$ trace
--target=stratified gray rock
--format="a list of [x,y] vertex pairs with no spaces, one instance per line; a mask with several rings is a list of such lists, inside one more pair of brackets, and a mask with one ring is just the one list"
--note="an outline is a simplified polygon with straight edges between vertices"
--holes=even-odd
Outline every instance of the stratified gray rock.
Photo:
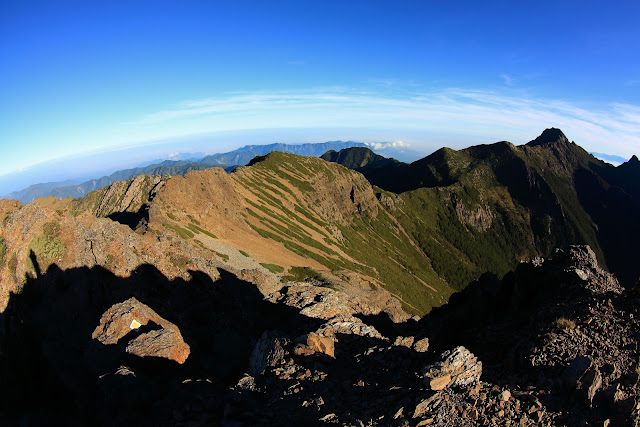
[[603,294],[609,292],[622,295],[623,289],[616,278],[610,273],[604,270],[599,266],[596,255],[588,245],[574,245],[570,247],[567,255],[569,264],[568,271],[573,272],[580,281],[584,282],[584,286],[595,294]]
[[482,363],[468,350],[464,346],[459,346],[452,350],[442,354],[442,361],[436,364],[427,366],[422,370],[425,376],[425,380],[433,390],[441,390],[447,387],[455,386],[462,387],[472,385],[478,382],[482,373]]
[[285,355],[284,345],[286,344],[286,340],[278,336],[277,332],[273,331],[265,331],[257,342],[250,357],[249,368],[249,373],[254,376],[262,374],[266,368],[275,366]]

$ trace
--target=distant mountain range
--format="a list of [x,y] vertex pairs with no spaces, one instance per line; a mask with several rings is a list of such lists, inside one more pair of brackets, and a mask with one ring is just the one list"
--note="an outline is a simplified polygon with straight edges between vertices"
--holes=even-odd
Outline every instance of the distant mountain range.
[[318,157],[330,150],[339,150],[351,147],[366,147],[364,143],[349,141],[329,141],[331,142],[319,143],[289,144],[277,143],[265,145],[248,145],[226,153],[209,155],[201,158],[196,158],[203,153],[191,153],[177,154],[176,157],[185,160],[157,160],[152,164],[129,169],[119,170],[109,175],[79,183],[66,181],[35,184],[24,189],[6,194],[1,198],[18,200],[24,203],[28,203],[38,198],[54,196],[59,199],[84,197],[90,192],[107,186],[117,181],[127,180],[140,175],[152,175],[167,176],[182,175],[194,170],[201,170],[213,167],[222,167],[229,171],[236,167],[248,164],[250,160],[257,156],[262,156],[274,151],[278,151],[300,155]]
[[319,157],[329,150],[339,150],[352,147],[366,147],[366,144],[358,142],[350,141],[345,142],[341,141],[329,141],[331,142],[319,143],[291,144],[276,143],[265,145],[248,145],[227,153],[210,155],[203,158],[199,161],[205,164],[218,166],[223,165],[247,165],[255,156],[262,156],[272,152],[277,151],[304,156],[310,156]]

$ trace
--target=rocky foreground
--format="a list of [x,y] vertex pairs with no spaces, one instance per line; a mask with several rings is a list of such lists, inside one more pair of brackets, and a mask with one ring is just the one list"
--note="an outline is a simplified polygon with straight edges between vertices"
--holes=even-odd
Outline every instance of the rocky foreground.
[[640,297],[635,290],[623,290],[614,277],[600,268],[590,248],[576,245],[548,260],[538,259],[522,264],[502,280],[487,275],[423,318],[394,324],[386,314],[321,283],[290,283],[264,297],[255,286],[221,269],[218,281],[192,270],[190,279],[168,279],[152,266],[140,266],[128,278],[119,277],[100,267],[61,270],[53,266],[39,276],[28,280],[21,294],[13,295],[0,319],[2,394],[0,398],[0,423],[30,425],[61,423],[69,425],[324,425],[637,425],[640,421],[638,340]]

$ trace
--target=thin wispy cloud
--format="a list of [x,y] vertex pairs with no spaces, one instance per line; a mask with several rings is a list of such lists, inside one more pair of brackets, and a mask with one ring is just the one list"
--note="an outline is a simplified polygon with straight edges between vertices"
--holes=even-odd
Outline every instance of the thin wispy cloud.
[[509,75],[505,74],[500,74],[500,76],[499,76],[507,86],[512,86],[514,82],[513,81],[513,80]]
[[414,135],[420,131],[441,132],[455,132],[460,135],[468,135],[474,139],[485,138],[487,143],[506,138],[515,143],[523,143],[535,137],[546,127],[560,127],[570,138],[589,150],[629,156],[640,149],[640,106],[616,103],[593,109],[561,100],[522,97],[493,91],[456,88],[398,96],[334,87],[335,88],[299,91],[240,93],[198,100],[187,101],[167,110],[153,113],[130,125],[135,126],[166,126],[184,133],[188,128],[204,132],[267,128],[336,127],[385,128],[397,130],[402,138],[402,129],[411,130]]

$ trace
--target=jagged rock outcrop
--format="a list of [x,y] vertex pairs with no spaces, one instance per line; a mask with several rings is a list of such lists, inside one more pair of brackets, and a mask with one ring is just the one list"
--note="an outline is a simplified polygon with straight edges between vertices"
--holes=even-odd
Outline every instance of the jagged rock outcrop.
[[311,332],[300,338],[301,342],[295,347],[294,352],[297,355],[311,355],[317,353],[321,353],[331,357],[335,357],[335,338],[329,337],[321,336],[314,332]]
[[460,387],[472,385],[478,382],[482,373],[482,363],[468,350],[461,345],[452,350],[442,354],[442,361],[434,365],[429,365],[423,369],[425,380],[433,390],[441,390],[450,386],[456,386]]
[[[1,371],[20,397],[34,387],[16,388],[18,373],[34,367],[33,360],[47,359],[33,379],[62,377],[74,398],[57,404],[73,419],[98,422],[106,413],[114,420],[134,419],[175,424],[187,421],[198,424],[262,424],[411,425],[576,425],[608,420],[614,425],[636,421],[639,384],[637,358],[640,305],[635,294],[622,290],[614,279],[599,266],[588,247],[573,247],[557,252],[552,259],[538,259],[524,264],[502,280],[479,283],[458,294],[451,303],[419,319],[394,324],[383,312],[366,308],[363,303],[318,283],[291,282],[265,299],[254,286],[235,279],[223,288],[193,272],[204,283],[165,284],[158,287],[157,275],[142,281],[137,292],[150,297],[160,309],[173,313],[192,349],[188,361],[182,365],[163,358],[134,357],[159,352],[155,344],[173,331],[154,310],[132,298],[99,310],[86,302],[94,298],[110,299],[108,285],[92,290],[87,283],[76,284],[77,276],[47,279],[50,272],[35,280],[44,296],[26,295],[8,308],[11,317],[3,317],[6,337],[2,360],[12,361]],[[102,321],[94,334],[78,331],[69,342],[74,349],[69,361],[53,359],[51,338],[86,323],[83,316]],[[89,314],[59,313],[56,288],[83,302],[70,306],[90,308]],[[122,293],[131,292],[130,282],[141,275],[139,271],[116,287],[101,279]],[[20,362],[25,344],[36,358]],[[131,336],[125,355],[123,344],[105,345]],[[78,398],[89,411],[79,414],[75,408]],[[43,336],[44,353],[30,343],[38,343]],[[45,393],[58,383],[42,384]],[[229,275],[221,272],[219,281],[230,280]],[[138,325],[140,336],[130,330]],[[3,394],[4,402],[16,402]],[[82,374],[73,375],[80,366]]]
[[161,330],[154,330],[144,333],[129,341],[126,352],[142,357],[150,356],[167,358],[181,364],[185,362],[190,353],[190,347],[184,341],[178,327],[160,316],[149,307],[132,297],[126,301],[114,305],[101,316],[100,323],[92,333],[92,338],[97,340],[106,345],[116,344],[119,340],[151,322],[159,326]]
[[266,368],[275,366],[285,355],[284,345],[286,345],[286,340],[280,337],[276,331],[265,331],[257,342],[253,350],[249,363],[249,373],[253,375],[262,374]]

